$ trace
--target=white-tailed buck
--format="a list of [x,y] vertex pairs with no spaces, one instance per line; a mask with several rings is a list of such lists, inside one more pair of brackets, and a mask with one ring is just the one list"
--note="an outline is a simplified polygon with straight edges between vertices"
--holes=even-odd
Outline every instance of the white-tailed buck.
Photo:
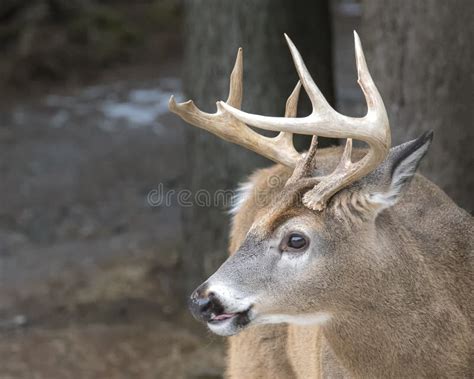
[[[390,148],[390,131],[386,110],[368,70],[359,38],[355,33],[355,51],[359,82],[367,100],[368,111],[366,117],[354,118],[341,115],[331,108],[313,81],[299,53],[288,37],[287,40],[300,80],[287,102],[285,117],[271,117],[249,114],[239,110],[242,98],[242,51],[239,50],[230,81],[230,92],[227,102],[217,102],[217,113],[203,113],[191,101],[179,104],[170,98],[170,109],[188,122],[231,142],[237,143],[278,163],[274,166],[254,173],[242,192],[234,215],[229,258],[190,298],[190,308],[195,317],[207,323],[211,331],[230,338],[227,374],[232,378],[318,378],[322,377],[395,378],[465,378],[474,376],[473,331],[474,302],[473,269],[474,226],[470,215],[455,205],[441,189],[414,171],[430,146],[432,134],[428,132],[415,140]],[[311,101],[313,110],[307,117],[295,117],[301,82]],[[293,133],[313,135],[309,152],[300,155],[292,145]],[[317,136],[347,139],[344,150],[337,148],[317,149]],[[276,138],[263,137],[248,126],[280,132]],[[369,148],[352,150],[352,138],[365,142]]]

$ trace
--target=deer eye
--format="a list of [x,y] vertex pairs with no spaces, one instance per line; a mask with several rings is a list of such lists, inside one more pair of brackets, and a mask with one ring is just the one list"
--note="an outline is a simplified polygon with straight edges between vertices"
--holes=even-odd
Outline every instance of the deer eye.
[[301,250],[307,247],[308,243],[307,238],[303,235],[299,233],[291,233],[287,238],[287,239],[284,244],[283,249],[285,251],[290,251]]

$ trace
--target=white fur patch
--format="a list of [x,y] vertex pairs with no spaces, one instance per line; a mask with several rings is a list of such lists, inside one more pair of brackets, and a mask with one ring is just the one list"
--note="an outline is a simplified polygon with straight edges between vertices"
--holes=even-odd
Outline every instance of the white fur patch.
[[256,323],[263,324],[272,324],[285,323],[299,325],[304,326],[317,325],[321,325],[325,323],[331,319],[330,315],[326,313],[321,312],[321,313],[310,314],[294,315],[287,315],[281,314],[269,315],[257,316]]
[[228,213],[232,215],[236,215],[242,206],[249,197],[253,189],[254,185],[252,182],[243,182],[245,183],[241,183],[235,192],[235,195],[232,197],[231,206],[228,212]]
[[229,319],[216,324],[208,323],[207,325],[211,332],[221,336],[229,336],[234,335],[237,331],[234,325],[233,324],[233,319]]

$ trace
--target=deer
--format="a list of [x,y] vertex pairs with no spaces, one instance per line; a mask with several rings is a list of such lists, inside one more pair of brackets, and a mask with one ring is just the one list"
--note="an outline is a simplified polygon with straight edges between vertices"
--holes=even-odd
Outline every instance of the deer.
[[[285,35],[299,80],[287,101],[284,117],[264,116],[241,111],[243,54],[240,48],[231,74],[228,101],[218,101],[216,113],[204,113],[192,101],[177,103],[172,96],[168,107],[185,121],[232,143],[238,144],[275,162],[274,166],[258,170],[251,175],[241,191],[233,215],[228,258],[189,298],[190,313],[217,335],[229,337],[226,375],[230,378],[466,378],[474,376],[473,283],[474,224],[470,214],[456,205],[439,187],[416,171],[429,148],[434,133],[428,132],[414,140],[392,147],[387,111],[368,69],[360,39],[354,31],[356,63],[359,83],[367,102],[367,114],[359,118],[342,115],[332,108],[317,87],[294,43]],[[303,117],[297,117],[297,105],[302,86],[312,104],[312,113]],[[300,153],[293,145],[293,134],[312,135],[310,150]],[[346,139],[345,147],[317,148],[317,137]],[[266,137],[258,129],[279,132],[276,137]],[[366,148],[352,148],[353,139],[366,143]]]

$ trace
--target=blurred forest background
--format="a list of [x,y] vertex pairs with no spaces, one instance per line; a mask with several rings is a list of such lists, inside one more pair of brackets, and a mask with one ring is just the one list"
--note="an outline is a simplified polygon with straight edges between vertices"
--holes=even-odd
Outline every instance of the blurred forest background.
[[[370,70],[384,99],[390,118],[394,145],[433,129],[436,137],[421,170],[466,210],[474,211],[473,118],[474,3],[470,0],[423,0],[410,2],[398,0],[241,1],[221,0],[1,0],[0,13],[0,378],[219,378],[223,376],[225,341],[210,335],[187,315],[185,296],[225,259],[229,219],[225,207],[206,207],[152,206],[147,200],[149,192],[163,185],[164,191],[232,189],[256,168],[271,164],[253,153],[184,124],[166,109],[171,93],[181,100],[192,98],[205,110],[214,111],[215,101],[226,97],[229,76],[238,46],[244,47],[244,109],[263,114],[283,114],[285,101],[297,79],[282,33],[290,34],[322,91],[335,108],[346,115],[361,116],[365,110],[363,97],[356,83],[352,29],[360,32]],[[302,99],[300,114],[308,113],[307,99]],[[303,149],[307,141],[302,137],[297,143]]]

